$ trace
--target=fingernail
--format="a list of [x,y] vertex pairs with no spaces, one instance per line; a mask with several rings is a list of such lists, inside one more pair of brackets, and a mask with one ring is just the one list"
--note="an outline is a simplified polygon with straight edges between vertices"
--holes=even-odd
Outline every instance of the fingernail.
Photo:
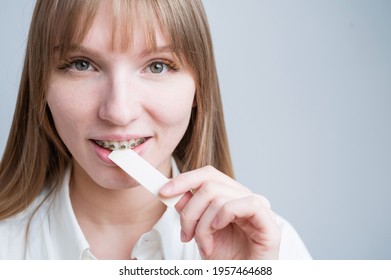
[[159,194],[165,195],[169,195],[173,193],[174,189],[173,183],[169,182],[167,183],[161,188],[159,192],[161,193]]
[[181,231],[181,240],[182,242],[186,242],[187,241],[187,237],[186,233],[182,230]]

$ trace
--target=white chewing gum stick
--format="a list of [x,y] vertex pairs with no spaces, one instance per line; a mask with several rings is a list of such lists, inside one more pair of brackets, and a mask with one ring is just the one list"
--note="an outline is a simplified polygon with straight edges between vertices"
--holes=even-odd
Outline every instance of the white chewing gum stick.
[[123,150],[115,150],[110,153],[108,157],[129,175],[139,182],[143,186],[147,189],[153,194],[157,196],[163,203],[170,207],[174,207],[183,195],[179,195],[171,198],[164,198],[159,195],[159,189],[170,180],[168,179],[148,162],[131,149],[125,149]]

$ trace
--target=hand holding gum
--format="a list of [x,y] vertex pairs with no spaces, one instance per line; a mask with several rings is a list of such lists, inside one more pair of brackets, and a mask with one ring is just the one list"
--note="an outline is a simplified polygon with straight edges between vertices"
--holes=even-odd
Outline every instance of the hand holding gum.
[[159,189],[170,180],[167,178],[156,169],[152,165],[137,154],[137,153],[130,149],[126,149],[124,150],[115,150],[109,154],[109,158],[129,175],[139,182],[143,186],[147,189],[153,194],[157,196],[163,203],[170,207],[174,207],[175,205],[180,199],[183,196],[181,195],[170,198],[162,198],[159,194]]

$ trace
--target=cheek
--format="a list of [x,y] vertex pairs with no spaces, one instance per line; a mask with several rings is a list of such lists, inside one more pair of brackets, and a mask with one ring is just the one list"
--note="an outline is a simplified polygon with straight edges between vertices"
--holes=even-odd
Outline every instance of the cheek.
[[187,126],[193,106],[193,102],[195,94],[195,87],[193,79],[189,78],[185,78],[181,82],[166,88],[154,94],[155,97],[153,101],[151,100],[150,104],[153,104],[153,110],[151,110],[151,116],[153,113],[155,118],[162,124],[172,127],[179,127]]
[[78,93],[68,88],[62,83],[58,82],[51,84],[48,89],[47,102],[53,118],[56,129],[64,143],[69,147],[74,141],[76,136],[80,134],[83,130],[83,126],[88,120],[91,113],[87,105],[88,104],[79,98]]

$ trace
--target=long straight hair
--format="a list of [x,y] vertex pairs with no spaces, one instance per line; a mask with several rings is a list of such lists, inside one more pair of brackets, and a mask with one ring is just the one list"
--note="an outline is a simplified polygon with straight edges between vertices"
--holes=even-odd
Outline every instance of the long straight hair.
[[110,5],[113,15],[112,47],[126,48],[131,41],[133,36],[131,26],[136,21],[141,25],[145,32],[146,43],[156,48],[155,29],[159,25],[176,55],[191,67],[196,85],[195,103],[186,133],[176,148],[173,155],[181,172],[192,170],[207,165],[211,165],[233,178],[233,173],[225,127],[221,100],[211,38],[207,20],[201,0],[135,0],[131,1],[119,0],[106,1],[92,0],[37,0],[30,27],[24,64],[15,111],[10,133],[0,165],[0,220],[19,213],[31,204],[44,187],[53,188],[62,178],[71,159],[70,154],[56,131],[51,114],[46,102],[46,93],[53,68],[54,48],[59,48],[61,56],[65,56],[74,45],[80,44],[91,26],[100,4]]

